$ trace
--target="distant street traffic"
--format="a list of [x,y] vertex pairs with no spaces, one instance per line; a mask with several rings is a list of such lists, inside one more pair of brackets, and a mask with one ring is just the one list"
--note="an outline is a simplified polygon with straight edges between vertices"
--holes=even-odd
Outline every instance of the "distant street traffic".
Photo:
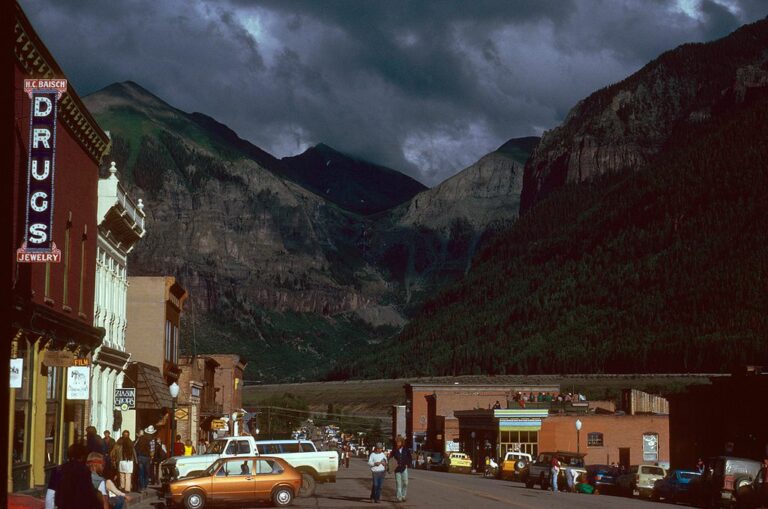
[[[527,489],[520,483],[486,479],[481,476],[420,470],[411,470],[407,501],[401,504],[395,502],[394,477],[391,473],[386,479],[381,504],[388,507],[418,508],[483,509],[509,508],[520,509],[626,508],[653,509],[670,506],[649,501],[604,495],[588,495]],[[372,506],[369,500],[370,486],[370,473],[364,460],[353,458],[348,469],[340,468],[337,483],[318,485],[314,497],[295,499],[293,507],[302,508],[354,508]],[[158,499],[151,499],[140,504],[131,505],[132,509],[159,509]]]

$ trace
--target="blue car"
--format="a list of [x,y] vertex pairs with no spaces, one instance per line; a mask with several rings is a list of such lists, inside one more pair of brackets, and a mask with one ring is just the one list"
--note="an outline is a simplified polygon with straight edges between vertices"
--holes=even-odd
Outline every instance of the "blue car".
[[671,470],[664,478],[655,482],[652,497],[655,500],[664,499],[669,502],[676,503],[679,501],[686,501],[690,499],[690,494],[689,490],[691,481],[700,477],[700,473],[695,471],[677,470]]

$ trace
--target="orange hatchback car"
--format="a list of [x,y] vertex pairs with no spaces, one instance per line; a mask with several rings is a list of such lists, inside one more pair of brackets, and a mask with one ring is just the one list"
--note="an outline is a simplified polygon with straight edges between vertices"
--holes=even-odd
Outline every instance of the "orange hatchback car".
[[281,458],[258,456],[252,457],[240,456],[216,460],[208,469],[194,473],[170,483],[165,493],[167,507],[182,507],[186,509],[200,509],[211,506],[252,506],[255,502],[270,501],[276,506],[289,506],[301,487],[302,475]]

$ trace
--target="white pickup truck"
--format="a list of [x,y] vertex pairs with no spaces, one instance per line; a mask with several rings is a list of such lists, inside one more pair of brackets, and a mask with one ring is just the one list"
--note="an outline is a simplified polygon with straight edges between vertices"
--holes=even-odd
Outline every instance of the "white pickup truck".
[[274,440],[256,441],[252,436],[238,436],[218,439],[211,442],[205,454],[171,457],[161,463],[161,487],[160,494],[161,498],[171,481],[187,476],[191,473],[204,470],[219,458],[238,456],[266,455],[281,458],[302,473],[302,486],[298,496],[308,497],[313,494],[317,483],[335,482],[338,469],[338,454],[334,451],[317,451],[313,442],[305,440]]

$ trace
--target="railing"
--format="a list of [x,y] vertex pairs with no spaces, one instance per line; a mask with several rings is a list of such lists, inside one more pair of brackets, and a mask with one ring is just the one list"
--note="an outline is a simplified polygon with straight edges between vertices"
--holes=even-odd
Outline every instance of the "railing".
[[586,401],[569,402],[547,401],[524,402],[524,407],[520,405],[518,401],[510,400],[508,403],[508,408],[513,409],[521,408],[530,409],[546,409],[550,411],[550,413],[587,413],[589,408],[589,403]]
[[201,412],[209,414],[219,415],[223,414],[223,405],[220,403],[203,403],[201,406]]
[[137,207],[127,195],[121,185],[117,185],[117,191],[118,201],[126,211],[132,220],[144,230],[145,213]]

